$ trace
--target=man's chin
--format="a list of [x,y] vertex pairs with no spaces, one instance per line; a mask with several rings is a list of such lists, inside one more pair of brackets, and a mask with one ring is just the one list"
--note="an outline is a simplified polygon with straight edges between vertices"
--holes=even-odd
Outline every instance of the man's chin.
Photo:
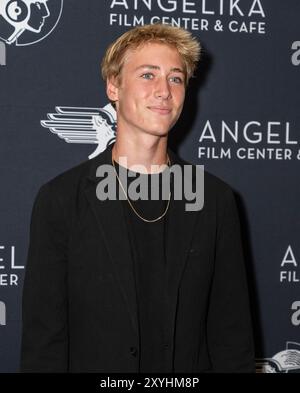
[[166,137],[168,135],[169,131],[169,129],[167,130],[156,129],[149,131],[146,133],[153,135],[153,136]]
[[147,130],[147,132],[153,135],[161,136],[165,136],[168,134],[172,127],[172,125],[168,123],[162,125],[161,123],[159,124],[152,123],[152,127]]

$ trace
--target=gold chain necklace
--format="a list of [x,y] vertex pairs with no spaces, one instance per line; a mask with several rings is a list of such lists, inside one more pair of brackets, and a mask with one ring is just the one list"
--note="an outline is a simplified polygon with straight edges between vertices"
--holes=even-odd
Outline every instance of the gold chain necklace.
[[[129,198],[128,197],[126,192],[120,180],[116,169],[115,166],[113,158],[113,153],[112,155],[112,163],[114,167],[115,172],[119,183],[129,204],[131,208],[137,216],[145,222],[151,223],[159,220],[165,216],[168,210],[170,202],[171,196],[171,190],[169,193],[169,197],[168,201],[167,206],[163,214],[156,218],[151,220],[146,219],[139,214],[133,206]],[[171,164],[168,154],[167,155],[167,162],[170,168]]]

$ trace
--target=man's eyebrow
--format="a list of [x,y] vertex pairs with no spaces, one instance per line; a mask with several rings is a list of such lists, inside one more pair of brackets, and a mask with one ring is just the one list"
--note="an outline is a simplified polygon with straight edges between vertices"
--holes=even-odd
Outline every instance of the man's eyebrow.
[[[147,68],[148,69],[155,69],[159,70],[160,68],[159,66],[150,64],[145,64],[141,65],[135,68],[135,70],[143,69]],[[181,68],[175,67],[173,67],[169,70],[172,72],[179,72],[184,74],[184,72]]]

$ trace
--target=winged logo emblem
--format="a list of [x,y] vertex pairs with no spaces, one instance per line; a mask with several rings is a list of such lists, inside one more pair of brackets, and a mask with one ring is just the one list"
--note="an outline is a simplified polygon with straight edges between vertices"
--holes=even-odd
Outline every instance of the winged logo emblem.
[[299,372],[300,368],[300,344],[296,342],[287,342],[285,349],[277,353],[271,358],[257,359],[256,364],[256,373],[278,373]]
[[77,107],[55,106],[56,113],[47,113],[48,120],[42,120],[41,125],[46,128],[49,128],[51,132],[57,135],[68,143],[97,144],[97,148],[89,157],[90,160],[105,150],[109,145],[115,141],[116,137],[116,112],[111,104],[108,104],[102,108]]

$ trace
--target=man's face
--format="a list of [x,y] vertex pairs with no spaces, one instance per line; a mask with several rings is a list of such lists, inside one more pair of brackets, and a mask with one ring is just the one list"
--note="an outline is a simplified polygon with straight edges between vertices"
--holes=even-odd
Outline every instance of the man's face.
[[107,94],[111,100],[116,101],[117,117],[117,130],[121,132],[126,132],[132,134],[142,133],[157,136],[165,136],[176,122],[180,115],[183,106],[185,94],[185,77],[183,64],[180,55],[176,49],[166,45],[157,43],[149,43],[135,50],[129,50],[125,55],[125,61],[121,72],[119,86],[112,81],[108,81],[107,88]]

